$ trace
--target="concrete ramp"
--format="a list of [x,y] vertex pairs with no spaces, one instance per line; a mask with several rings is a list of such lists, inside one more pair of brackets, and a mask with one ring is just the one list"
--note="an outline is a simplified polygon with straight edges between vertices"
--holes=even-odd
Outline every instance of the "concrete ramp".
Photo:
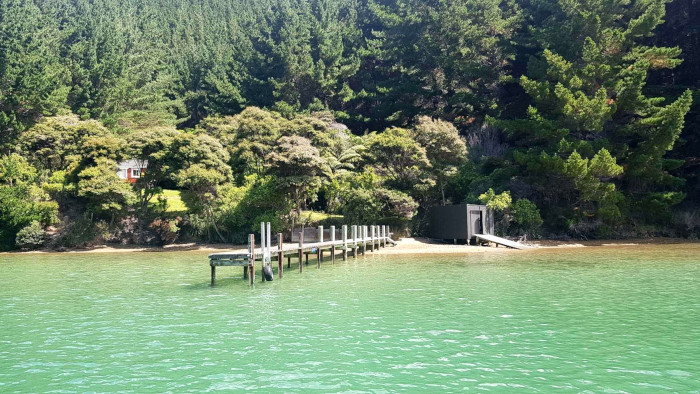
[[516,249],[528,249],[529,247],[518,242],[508,240],[497,236],[484,234],[475,234],[477,241],[480,240],[491,242],[508,247]]

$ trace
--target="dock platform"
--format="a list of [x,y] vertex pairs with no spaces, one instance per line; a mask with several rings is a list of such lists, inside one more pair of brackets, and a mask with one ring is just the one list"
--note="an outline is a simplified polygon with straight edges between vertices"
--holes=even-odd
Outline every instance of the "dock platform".
[[481,240],[490,242],[512,248],[521,250],[524,249],[529,249],[530,247],[521,243],[513,241],[493,235],[483,234],[475,234],[477,241]]
[[[323,226],[319,226],[316,242],[305,243],[303,232],[299,233],[298,243],[285,244],[281,233],[277,235],[277,245],[273,248],[271,244],[270,223],[266,224],[261,222],[261,247],[255,247],[255,235],[250,234],[248,240],[248,249],[235,250],[227,252],[214,253],[209,255],[211,271],[211,284],[215,285],[216,273],[216,267],[229,266],[244,266],[244,277],[249,278],[250,284],[254,283],[256,261],[261,261],[263,268],[270,266],[273,259],[277,260],[278,277],[282,279],[284,270],[283,263],[284,257],[287,256],[287,268],[291,268],[291,260],[292,256],[298,257],[299,267],[299,273],[303,271],[303,259],[308,265],[310,254],[316,254],[317,268],[321,267],[324,251],[329,252],[331,262],[335,262],[337,252],[341,253],[342,259],[346,260],[348,255],[355,257],[368,251],[372,252],[388,244],[395,245],[388,226],[371,225],[367,226],[351,226],[352,233],[348,238],[348,226],[343,224],[341,232],[341,239],[336,239],[335,225],[330,227],[330,240],[324,240],[324,231]],[[265,281],[264,273],[261,280]]]

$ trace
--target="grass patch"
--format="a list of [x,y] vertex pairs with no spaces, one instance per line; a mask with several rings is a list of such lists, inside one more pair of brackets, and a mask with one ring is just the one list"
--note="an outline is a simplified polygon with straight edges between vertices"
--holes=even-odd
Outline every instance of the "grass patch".
[[187,207],[182,200],[181,195],[181,191],[179,190],[163,189],[162,193],[159,194],[153,197],[152,201],[157,201],[158,197],[165,198],[167,203],[166,208],[166,212],[171,213],[183,213],[187,211]]
[[301,216],[302,221],[308,225],[312,226],[327,223],[333,224],[337,222],[339,223],[342,222],[343,215],[328,214],[324,212],[308,211],[302,211]]

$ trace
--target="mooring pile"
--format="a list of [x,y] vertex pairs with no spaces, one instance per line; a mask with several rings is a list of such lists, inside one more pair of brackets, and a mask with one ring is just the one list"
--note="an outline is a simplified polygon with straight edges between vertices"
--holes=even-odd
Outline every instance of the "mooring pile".
[[389,227],[385,225],[350,225],[351,234],[348,238],[348,225],[343,225],[340,232],[341,238],[337,239],[336,226],[330,226],[328,241],[324,240],[325,231],[323,226],[319,226],[314,242],[304,243],[304,230],[298,233],[297,244],[285,244],[282,233],[277,234],[277,244],[274,250],[271,244],[271,230],[270,222],[261,224],[261,248],[256,248],[254,234],[248,234],[248,251],[237,251],[209,254],[211,273],[211,285],[215,284],[217,266],[244,266],[244,278],[248,278],[251,285],[255,282],[255,263],[258,259],[262,265],[262,281],[273,280],[272,259],[276,256],[278,277],[283,278],[283,259],[287,256],[287,268],[291,268],[291,260],[293,255],[297,255],[299,273],[303,272],[303,266],[309,262],[309,254],[316,254],[317,268],[321,267],[324,251],[330,251],[330,261],[335,263],[336,251],[340,251],[344,262],[350,254],[355,258],[360,254],[364,255],[366,251],[372,252],[381,247],[386,247],[387,243],[394,245]]

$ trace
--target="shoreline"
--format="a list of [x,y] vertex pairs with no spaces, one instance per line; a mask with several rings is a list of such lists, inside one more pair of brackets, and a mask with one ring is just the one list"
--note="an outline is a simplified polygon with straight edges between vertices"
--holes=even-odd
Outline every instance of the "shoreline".
[[[423,238],[403,238],[397,241],[397,246],[380,249],[377,253],[390,255],[413,254],[460,254],[483,253],[503,253],[524,252],[536,250],[595,247],[624,247],[646,245],[692,243],[700,243],[696,240],[676,238],[651,238],[639,239],[576,241],[537,240],[526,243],[531,249],[519,250],[503,247],[457,245],[438,242]],[[89,248],[73,248],[62,251],[46,249],[31,251],[0,252],[0,256],[4,255],[59,254],[89,254],[112,253],[150,253],[185,252],[208,252],[213,253],[247,249],[247,245],[187,243],[167,245],[162,247],[154,246],[118,245],[101,245]]]

